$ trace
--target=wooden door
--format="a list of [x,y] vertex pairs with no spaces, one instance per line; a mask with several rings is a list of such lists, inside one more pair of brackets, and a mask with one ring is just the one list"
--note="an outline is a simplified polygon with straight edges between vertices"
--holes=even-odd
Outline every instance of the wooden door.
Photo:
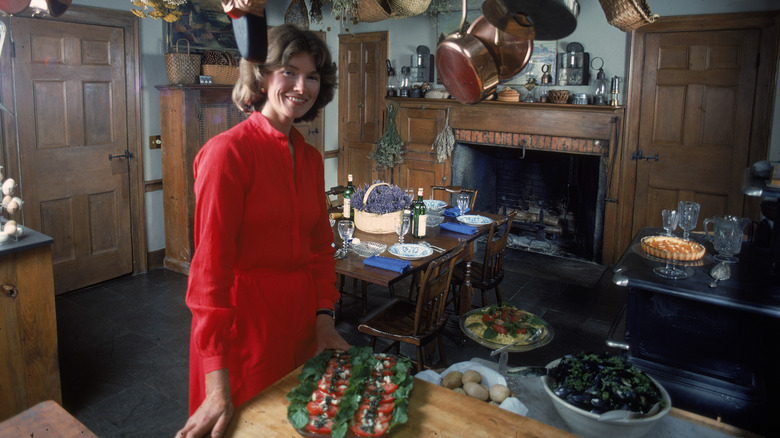
[[[717,214],[750,215],[746,200],[741,191],[743,171],[758,159],[765,159],[768,139],[766,108],[771,91],[776,55],[777,33],[771,18],[735,14],[724,16],[672,17],[664,25],[650,26],[635,35],[629,100],[630,120],[628,139],[629,147],[623,159],[629,175],[635,175],[631,235],[646,226],[661,226],[661,209],[676,208],[678,200],[692,200],[702,204],[697,229],[701,231],[703,219]],[[630,195],[630,186],[623,192]]]
[[129,157],[108,158],[128,151],[124,35],[121,28],[33,19],[13,19],[16,55],[16,99],[25,104],[18,106],[18,133],[25,208],[25,224],[54,238],[52,253],[56,293],[62,293],[132,272],[133,268],[129,183]]
[[381,32],[349,35],[340,35],[339,58],[339,116],[340,120],[339,133],[340,154],[339,161],[339,183],[346,185],[347,174],[352,174],[354,183],[358,185],[369,184],[376,178],[377,174],[373,161],[367,157],[382,134],[384,97],[386,85],[387,32]]

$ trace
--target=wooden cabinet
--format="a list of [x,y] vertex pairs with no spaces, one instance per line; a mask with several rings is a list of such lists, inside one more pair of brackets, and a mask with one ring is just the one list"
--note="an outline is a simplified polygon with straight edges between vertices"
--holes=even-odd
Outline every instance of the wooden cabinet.
[[46,400],[62,402],[58,357],[56,316],[51,248],[52,238],[25,228],[25,236],[17,242],[7,242],[0,247],[0,355],[0,422]]
[[[436,149],[430,149],[436,137],[445,125],[446,116],[448,109],[444,108],[434,108],[428,109],[417,107],[409,107],[401,106],[396,116],[396,122],[400,136],[404,143],[404,162],[397,166],[394,181],[397,185],[403,188],[412,188],[416,192],[421,186],[425,192],[425,197],[429,198],[428,190],[434,185],[447,184],[450,179],[450,172],[451,164],[449,159],[442,163],[438,162]],[[443,195],[437,194],[444,201]]]
[[[194,252],[194,220],[195,196],[193,191],[194,179],[192,171],[194,158],[202,146],[212,137],[243,121],[246,117],[231,101],[232,86],[206,85],[165,85],[156,87],[160,93],[161,136],[164,221],[165,225],[165,250],[164,267],[184,274],[188,274],[190,261]],[[318,148],[322,154],[324,133],[323,118],[322,113],[312,122],[296,124],[296,128],[302,133],[309,143]]]
[[372,182],[377,176],[374,163],[367,157],[382,134],[384,111],[384,97],[386,86],[386,66],[388,37],[386,32],[369,33],[341,35],[339,47],[339,116],[340,120],[339,135],[340,154],[339,161],[339,176],[338,181],[342,184],[346,184],[347,175],[352,174],[356,186]]

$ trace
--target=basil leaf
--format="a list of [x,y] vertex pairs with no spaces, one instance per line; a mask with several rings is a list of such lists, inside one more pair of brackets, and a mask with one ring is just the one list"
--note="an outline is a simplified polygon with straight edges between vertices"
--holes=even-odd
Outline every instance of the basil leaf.
[[487,327],[482,336],[485,339],[495,339],[498,334],[496,331],[489,327]]

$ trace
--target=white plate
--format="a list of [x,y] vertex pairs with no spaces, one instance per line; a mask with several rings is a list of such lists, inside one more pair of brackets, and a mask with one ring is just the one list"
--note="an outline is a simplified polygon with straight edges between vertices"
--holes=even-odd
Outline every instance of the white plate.
[[411,260],[415,260],[429,256],[433,253],[433,249],[417,244],[396,244],[391,246],[388,250],[391,254],[403,259]]
[[423,200],[424,204],[425,204],[427,209],[432,210],[440,210],[446,207],[447,203],[443,201],[439,200]]
[[462,223],[468,225],[482,225],[489,224],[493,222],[493,220],[487,217],[479,215],[462,215],[457,217],[457,220]]

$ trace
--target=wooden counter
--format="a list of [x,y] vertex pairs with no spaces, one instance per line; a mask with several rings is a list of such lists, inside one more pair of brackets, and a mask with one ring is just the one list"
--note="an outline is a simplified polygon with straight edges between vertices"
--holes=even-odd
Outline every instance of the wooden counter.
[[54,401],[49,400],[38,404],[1,423],[0,424],[0,438],[38,437],[59,438],[98,438],[96,435]]
[[[409,406],[409,421],[393,430],[391,434],[392,438],[433,436],[442,437],[491,437],[501,436],[524,437],[576,437],[570,433],[455,392],[415,378]],[[237,438],[241,437],[252,438],[259,436],[299,436],[287,419],[287,408],[289,404],[285,395],[298,384],[297,377],[301,369],[299,368],[286,376],[240,407],[237,411],[226,436]]]

